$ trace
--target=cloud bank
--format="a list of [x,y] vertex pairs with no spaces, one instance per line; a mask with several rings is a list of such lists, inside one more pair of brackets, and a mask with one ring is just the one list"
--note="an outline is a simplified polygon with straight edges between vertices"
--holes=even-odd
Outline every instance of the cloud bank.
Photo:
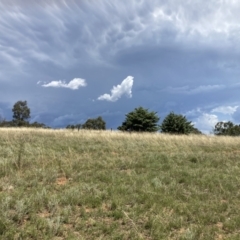
[[190,88],[189,86],[177,87],[167,87],[169,88],[162,90],[170,93],[185,94],[197,94],[209,92],[218,91],[223,89],[227,87],[224,85],[202,85],[194,88]]
[[87,85],[85,80],[80,78],[75,78],[72,80],[68,83],[67,83],[64,81],[58,80],[60,81],[51,81],[50,83],[44,84],[43,83],[42,87],[46,87],[63,88],[68,88],[74,90],[76,90],[80,88],[81,87],[85,87]]
[[215,124],[220,121],[218,118],[218,116],[214,114],[203,113],[202,115],[197,118],[195,122],[193,122],[195,127],[196,127],[201,130],[204,134],[208,134],[209,132],[211,133],[214,128]]
[[[11,119],[11,106],[20,99],[25,99],[29,102],[33,118],[50,126],[57,127],[80,122],[92,117],[102,116],[107,111],[111,112],[111,116],[106,116],[108,127],[114,128],[118,126],[120,118],[137,106],[142,106],[153,109],[161,116],[170,111],[181,113],[189,112],[192,121],[196,122],[196,126],[205,131],[211,131],[216,121],[230,120],[240,123],[240,106],[239,94],[240,86],[240,68],[239,64],[240,50],[239,40],[240,36],[240,25],[239,20],[240,2],[235,0],[209,0],[207,4],[200,0],[189,1],[179,0],[158,1],[134,0],[111,1],[103,0],[94,1],[64,0],[37,1],[25,0],[0,0],[0,110],[0,114],[7,119]],[[115,102],[124,95],[131,97],[131,81],[107,84],[118,76],[127,76],[128,72],[137,79],[134,86],[134,99],[129,101],[123,97],[121,101]],[[76,94],[72,91],[65,91],[63,99],[61,91],[46,91],[45,87],[60,88],[75,90],[83,86],[85,81],[70,81],[75,76],[84,76],[87,80],[88,87],[80,94]],[[45,80],[36,85],[36,81]],[[93,98],[102,102],[94,102]],[[81,106],[81,114],[78,113]]]
[[236,112],[239,106],[233,106],[235,107],[227,106],[219,106],[221,107],[214,108],[211,112],[226,114],[232,115],[233,114]]
[[134,77],[130,76],[129,76],[125,79],[124,79],[120,85],[114,86],[113,87],[111,91],[111,94],[104,94],[98,97],[98,100],[104,100],[114,102],[116,101],[124,95],[124,94],[130,98],[132,97],[132,88],[134,80],[133,81]]

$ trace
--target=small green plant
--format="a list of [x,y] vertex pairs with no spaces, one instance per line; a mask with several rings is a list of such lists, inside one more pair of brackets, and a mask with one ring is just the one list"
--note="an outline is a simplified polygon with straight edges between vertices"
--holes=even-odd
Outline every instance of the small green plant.
[[16,165],[17,169],[21,170],[20,169],[22,168],[22,163],[23,165],[22,161],[23,161],[22,157],[23,158],[25,143],[24,138],[20,138],[18,145],[17,154],[17,158]]
[[5,223],[0,219],[0,236],[4,234],[6,232],[7,228]]

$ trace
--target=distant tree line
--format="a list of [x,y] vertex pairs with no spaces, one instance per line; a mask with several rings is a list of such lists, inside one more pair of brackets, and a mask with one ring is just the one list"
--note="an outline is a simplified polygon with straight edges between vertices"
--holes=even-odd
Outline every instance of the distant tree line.
[[78,131],[81,129],[102,130],[106,130],[106,124],[104,120],[103,120],[101,116],[100,116],[96,118],[88,119],[84,124],[68,125],[67,125],[66,129],[73,129],[71,130],[78,129]]
[[[158,124],[160,118],[157,114],[157,112],[151,111],[147,109],[142,107],[138,107],[133,110],[125,115],[125,119],[122,123],[117,129],[121,131],[134,132],[155,132],[159,131],[163,133],[174,134],[202,134],[201,131],[194,127],[193,123],[187,120],[186,116],[172,112],[167,115],[162,122],[162,125]],[[50,128],[43,123],[33,122],[35,123],[29,123],[30,115],[30,109],[27,105],[27,101],[19,101],[14,104],[12,110],[13,114],[13,118],[10,122],[0,117],[0,127],[25,127],[46,128]],[[240,125],[236,125],[230,121],[226,122],[219,122],[215,125],[213,133],[218,136],[240,136]],[[106,123],[101,116],[96,118],[92,118],[88,119],[85,123],[81,124],[70,124],[65,127],[72,130],[77,129],[78,131],[82,129],[102,130],[106,130]]]
[[0,118],[0,127],[25,127],[44,128],[50,128],[43,123],[39,123],[35,121],[34,123],[29,123],[30,115],[30,109],[27,105],[27,101],[19,101],[15,103],[12,109],[13,115],[13,119],[10,121],[8,121],[2,118]]
[[240,125],[236,125],[230,121],[226,122],[218,122],[215,126],[214,131],[213,131],[215,135],[220,136],[240,136]]

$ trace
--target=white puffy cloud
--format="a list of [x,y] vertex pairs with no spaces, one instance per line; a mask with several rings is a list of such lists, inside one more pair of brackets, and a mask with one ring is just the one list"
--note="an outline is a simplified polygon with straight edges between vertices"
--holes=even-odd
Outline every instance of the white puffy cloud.
[[98,97],[98,100],[103,100],[115,102],[116,101],[124,95],[124,94],[130,98],[132,97],[132,88],[134,80],[133,81],[134,77],[130,76],[128,76],[128,77],[124,79],[120,85],[114,86],[113,87],[111,91],[111,94],[104,94]]
[[233,106],[235,107],[227,106],[222,106],[215,108],[210,112],[215,113],[213,112],[219,113],[231,115],[235,113],[239,106]]
[[214,114],[209,113],[202,109],[198,107],[198,108],[187,111],[185,115],[189,118],[193,120],[192,121],[195,127],[205,134],[209,134],[212,133],[213,130],[216,123],[220,121],[219,116]]
[[[87,85],[85,80],[80,78],[75,78],[72,80],[68,83],[67,83],[64,81],[58,80],[60,81],[52,81],[49,83],[41,85],[44,87],[48,87],[63,88],[68,88],[74,90],[80,89],[78,88],[81,87],[85,87]],[[39,82],[38,83],[39,85]]]
[[213,114],[204,113],[198,117],[193,123],[195,127],[196,127],[204,133],[207,134],[211,133],[215,126],[217,122],[219,122],[218,116]]
[[213,130],[217,122],[224,121],[222,122],[231,121],[235,121],[239,122],[238,119],[235,119],[238,114],[239,106],[235,105],[236,106],[221,106],[213,108],[212,107],[212,106],[205,107],[205,109],[199,108],[199,107],[186,112],[185,115],[191,119],[196,127],[204,133],[207,134],[212,133]]

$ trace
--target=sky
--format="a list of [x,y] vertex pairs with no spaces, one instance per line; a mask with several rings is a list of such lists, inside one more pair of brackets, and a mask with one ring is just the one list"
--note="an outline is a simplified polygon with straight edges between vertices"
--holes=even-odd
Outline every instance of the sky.
[[84,123],[87,119],[102,116],[108,128],[116,129],[125,119],[126,114],[141,106],[157,113],[161,121],[172,111],[177,114],[182,114],[204,133],[211,133],[216,123],[220,121],[230,121],[240,124],[240,16],[240,2],[236,0],[210,0],[206,1],[196,0],[113,0],[109,1],[105,0],[0,0],[0,116],[8,120],[12,120],[12,108],[15,102],[26,100],[31,111],[31,122],[38,121],[54,128],[63,128],[70,124]]

